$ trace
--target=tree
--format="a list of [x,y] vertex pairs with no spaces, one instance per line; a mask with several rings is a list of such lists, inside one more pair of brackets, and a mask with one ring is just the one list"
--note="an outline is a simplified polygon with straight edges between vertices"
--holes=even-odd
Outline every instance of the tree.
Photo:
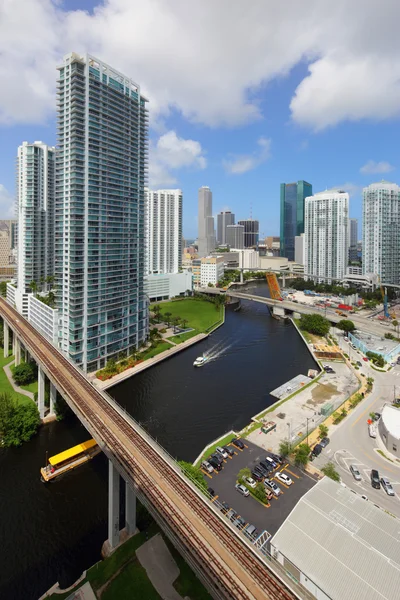
[[284,440],[280,442],[279,449],[279,454],[284,457],[285,457],[289,455],[293,452],[293,444],[287,440]]
[[188,323],[187,319],[181,319],[181,325],[184,330],[185,328],[187,323]]
[[181,320],[179,316],[174,316],[171,321],[173,325],[174,334],[175,332],[176,334],[176,329],[179,324]]
[[40,424],[40,418],[38,409],[33,402],[26,405],[18,404],[10,394],[4,393],[0,393],[0,434],[2,439],[2,443],[6,446],[18,446],[25,441],[29,441],[36,432]]
[[49,287],[50,289],[54,282],[54,276],[50,275],[51,276],[47,276],[45,280]]
[[245,477],[251,478],[251,470],[248,468],[244,468],[240,470],[237,476],[237,480],[240,482],[242,482]]
[[257,483],[256,488],[254,488],[253,492],[255,497],[263,503],[266,504],[267,502],[265,487],[262,483]]
[[170,326],[172,314],[173,313],[167,312],[164,315],[165,319],[165,323],[166,321],[168,327]]
[[321,468],[321,471],[328,477],[337,482],[340,482],[340,478],[339,474],[336,470],[335,465],[331,462],[329,462]]
[[27,385],[35,381],[37,374],[37,368],[34,362],[30,362],[28,363],[22,363],[14,368],[13,373],[13,379],[17,385]]
[[29,285],[30,289],[35,296],[38,288],[36,281],[32,280]]
[[351,320],[344,319],[340,321],[336,324],[337,328],[347,333],[350,332],[354,331],[356,328],[354,324]]
[[153,312],[156,318],[158,323],[160,322],[160,318],[161,308],[158,304],[155,304],[152,309]]
[[208,284],[208,287],[214,287],[214,286],[210,281]]
[[180,460],[178,463],[181,469],[186,476],[193,481],[193,482],[200,490],[207,491],[207,484],[200,469],[194,466],[191,463]]
[[321,424],[319,427],[319,437],[322,438],[327,437],[329,430],[329,429],[325,424]]
[[308,332],[316,335],[323,336],[327,335],[330,329],[330,321],[321,315],[317,314],[302,314],[300,321],[300,328]]
[[300,466],[304,467],[308,464],[311,451],[311,448],[305,443],[301,443],[296,447],[294,451],[295,461],[296,466]]
[[0,295],[4,297],[6,297],[7,289],[7,283],[6,281],[2,281],[1,283],[0,281]]

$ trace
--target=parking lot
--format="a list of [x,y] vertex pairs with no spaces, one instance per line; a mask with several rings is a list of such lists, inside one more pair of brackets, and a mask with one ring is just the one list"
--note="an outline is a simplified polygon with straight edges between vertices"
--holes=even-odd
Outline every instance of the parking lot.
[[284,462],[276,471],[282,470],[292,479],[293,483],[290,487],[286,487],[280,482],[276,481],[282,492],[280,496],[271,500],[269,508],[265,507],[251,496],[245,497],[238,492],[235,488],[238,472],[245,467],[253,468],[260,460],[264,460],[267,454],[263,449],[244,439],[245,446],[243,450],[233,447],[236,455],[225,460],[223,468],[218,474],[214,473],[210,476],[204,476],[208,486],[214,490],[216,499],[221,502],[225,502],[247,522],[255,526],[260,534],[265,529],[272,535],[276,532],[298,501],[316,482],[309,476],[298,469]]

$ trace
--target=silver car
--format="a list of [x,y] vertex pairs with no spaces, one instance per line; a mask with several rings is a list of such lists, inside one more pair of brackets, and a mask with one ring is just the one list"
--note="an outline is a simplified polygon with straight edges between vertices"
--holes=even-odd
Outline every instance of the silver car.
[[391,484],[387,477],[381,477],[381,484],[386,493],[390,496],[395,496],[395,493]]
[[350,465],[350,471],[352,474],[355,480],[360,481],[362,480],[361,474],[355,465]]

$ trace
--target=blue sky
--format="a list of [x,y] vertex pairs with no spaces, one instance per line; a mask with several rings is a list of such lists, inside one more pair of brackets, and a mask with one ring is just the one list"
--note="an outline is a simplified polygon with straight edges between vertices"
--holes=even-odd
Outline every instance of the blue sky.
[[[254,0],[250,8],[243,0],[221,0],[218,4],[205,0],[200,5],[182,0],[160,1],[112,0],[102,3],[69,0],[62,3],[45,0],[17,0],[0,9],[0,75],[9,82],[0,91],[0,217],[9,217],[14,193],[14,168],[17,146],[23,141],[41,140],[55,145],[55,66],[63,54],[71,51],[92,53],[137,81],[150,100],[150,187],[181,187],[184,195],[184,236],[197,237],[197,189],[206,184],[213,190],[213,210],[230,209],[240,218],[259,218],[262,235],[279,234],[279,183],[306,179],[316,191],[339,185],[350,192],[350,216],[361,219],[361,187],[383,178],[399,183],[396,136],[400,106],[399,36],[391,34],[396,13],[396,3],[388,0],[384,16],[377,1],[366,4],[356,0],[351,5],[341,0],[333,7],[326,1],[309,0],[306,16],[294,0],[289,0],[285,10],[266,0]],[[382,24],[385,33],[367,36],[366,23]],[[326,37],[326,27],[339,34]]]

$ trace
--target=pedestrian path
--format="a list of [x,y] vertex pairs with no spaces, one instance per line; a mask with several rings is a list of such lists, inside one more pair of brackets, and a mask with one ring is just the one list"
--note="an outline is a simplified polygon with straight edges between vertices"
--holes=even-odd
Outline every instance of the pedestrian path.
[[176,580],[180,573],[179,569],[168,548],[161,535],[157,534],[135,551],[139,561],[146,571],[148,577],[156,590],[163,600],[182,600],[182,596],[177,592],[173,586],[173,582]]
[[32,400],[34,401],[34,395],[33,393],[23,389],[20,386],[16,385],[13,379],[12,375],[11,366],[14,365],[15,361],[13,361],[4,366],[4,370],[9,381],[9,382],[16,393],[19,393],[28,397]]

